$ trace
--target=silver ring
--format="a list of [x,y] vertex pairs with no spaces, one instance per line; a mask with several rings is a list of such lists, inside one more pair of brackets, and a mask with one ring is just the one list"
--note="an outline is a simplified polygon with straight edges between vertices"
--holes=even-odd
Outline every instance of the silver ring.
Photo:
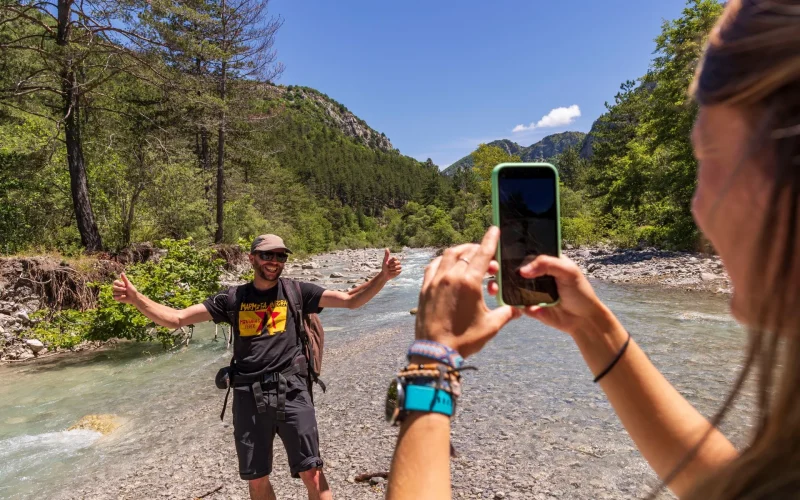
[[462,257],[457,260],[462,261],[463,261],[469,265],[470,263],[471,262],[467,259]]

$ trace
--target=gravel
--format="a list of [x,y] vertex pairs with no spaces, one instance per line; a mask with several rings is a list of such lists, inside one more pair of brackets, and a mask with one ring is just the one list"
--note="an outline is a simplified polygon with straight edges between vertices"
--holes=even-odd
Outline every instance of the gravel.
[[705,291],[722,294],[732,294],[731,284],[718,256],[706,254],[658,250],[654,248],[634,249],[615,249],[608,247],[595,247],[587,249],[569,249],[563,253],[578,264],[588,277],[620,283],[656,284],[672,288],[680,288],[689,291]]

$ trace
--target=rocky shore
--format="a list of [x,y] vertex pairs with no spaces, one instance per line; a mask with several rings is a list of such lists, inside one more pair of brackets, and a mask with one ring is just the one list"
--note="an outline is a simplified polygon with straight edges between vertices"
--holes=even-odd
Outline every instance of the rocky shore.
[[[618,283],[651,284],[683,289],[687,291],[696,291],[728,294],[732,292],[730,281],[718,256],[699,253],[666,251],[653,248],[635,249],[619,249],[603,246],[577,249],[567,248],[563,254],[575,261],[588,277]],[[336,285],[340,288],[351,288],[375,275],[380,269],[381,250],[345,250],[316,256],[307,260],[287,265],[287,275],[297,279]],[[330,272],[329,267],[345,265],[343,272]]]
[[619,283],[653,284],[693,291],[700,291],[724,294],[732,293],[730,281],[718,256],[698,253],[665,251],[652,248],[640,249],[614,249],[610,247],[596,247],[581,249],[566,249],[564,254],[577,263],[588,277]]

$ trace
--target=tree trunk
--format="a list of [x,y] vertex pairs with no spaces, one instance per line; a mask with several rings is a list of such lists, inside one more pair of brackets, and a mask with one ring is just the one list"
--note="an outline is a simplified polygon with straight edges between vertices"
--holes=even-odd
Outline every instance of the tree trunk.
[[74,211],[82,243],[88,252],[96,252],[102,250],[102,241],[95,220],[89,197],[89,190],[85,164],[82,148],[80,113],[80,104],[75,73],[72,67],[72,60],[67,48],[69,35],[72,0],[58,0],[58,24],[57,43],[64,51],[63,69],[61,73],[65,136],[67,151],[67,157]]
[[138,198],[143,190],[143,185],[140,184],[133,193],[123,225],[123,247],[126,248],[130,246],[131,242],[132,225],[134,220],[135,208]]
[[[226,95],[226,88],[227,54],[223,53],[220,71],[219,95],[222,108],[220,112],[218,130],[217,159],[217,176],[216,217],[217,227],[215,238],[215,243],[222,243],[224,235],[223,231],[224,215],[224,159],[225,137],[225,117]],[[227,51],[227,19],[226,4],[225,0],[221,0],[222,51]]]
[[[216,220],[217,224],[217,228],[215,236],[215,242],[220,244],[223,240],[224,204],[224,158],[225,136],[225,110],[220,111],[217,151],[217,198],[216,202],[217,206],[217,215]],[[226,62],[222,61],[222,66],[220,88],[220,95],[223,108],[225,104]]]
[[204,124],[200,132],[200,151],[201,173],[203,179],[204,189],[204,194],[207,206],[207,211],[206,226],[210,234],[213,228],[214,213],[215,211],[212,201],[212,193],[213,195],[212,182],[214,177],[211,169],[210,158],[210,133]]

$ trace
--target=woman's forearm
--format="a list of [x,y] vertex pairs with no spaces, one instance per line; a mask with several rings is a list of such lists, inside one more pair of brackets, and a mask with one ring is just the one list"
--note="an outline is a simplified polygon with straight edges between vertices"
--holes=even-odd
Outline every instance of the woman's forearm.
[[[665,478],[702,438],[709,429],[709,422],[690,404],[686,401],[655,367],[632,339],[628,348],[616,366],[599,382],[624,426],[647,461],[661,478]],[[728,463],[738,455],[735,448],[716,428],[711,433],[696,455],[669,484],[670,489],[679,496],[684,495],[697,485],[699,481]],[[608,320],[592,326],[595,331],[587,331],[574,335],[577,344],[592,373],[599,374],[614,357],[627,338],[627,333],[610,311],[606,316]]]
[[451,498],[450,467],[450,417],[437,413],[411,413],[403,422],[392,462],[386,499],[392,500],[441,500]]

